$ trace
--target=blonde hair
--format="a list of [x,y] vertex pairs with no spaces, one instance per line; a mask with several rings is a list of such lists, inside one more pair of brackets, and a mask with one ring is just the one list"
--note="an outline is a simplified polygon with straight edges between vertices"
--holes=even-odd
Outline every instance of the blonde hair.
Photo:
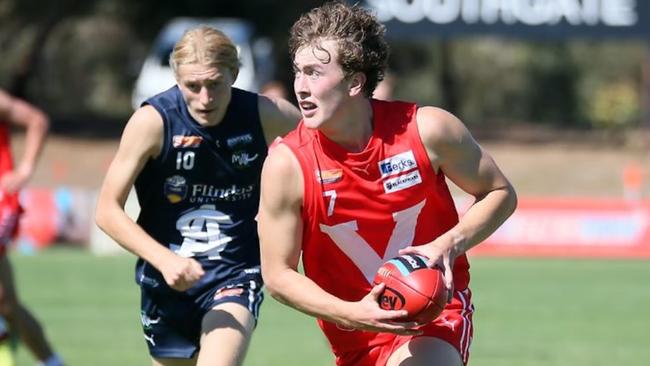
[[187,30],[176,44],[170,56],[169,64],[176,75],[179,66],[185,64],[198,64],[211,66],[226,67],[233,73],[233,81],[238,75],[240,64],[237,49],[233,42],[222,32],[214,28],[205,25]]

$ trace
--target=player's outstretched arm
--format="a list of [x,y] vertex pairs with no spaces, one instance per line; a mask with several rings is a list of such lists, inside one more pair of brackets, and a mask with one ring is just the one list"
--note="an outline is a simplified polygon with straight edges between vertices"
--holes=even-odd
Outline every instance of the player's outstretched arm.
[[475,201],[471,208],[466,212],[457,225],[426,246],[405,248],[401,253],[414,252],[427,256],[430,260],[430,264],[437,262],[445,266],[448,288],[451,284],[451,265],[456,257],[483,241],[499,227],[512,213],[516,206],[516,195],[513,187],[497,166],[491,156],[478,145],[462,122],[451,114],[441,109],[432,107],[423,107],[418,110],[417,121],[419,132],[434,169],[441,169],[447,177],[461,189],[475,197]]
[[283,136],[291,130],[295,128],[301,117],[299,110],[292,104],[288,101],[279,97],[275,97],[258,95],[258,106],[260,117],[266,138],[270,144],[277,136]]
[[261,246],[262,273],[268,290],[274,298],[302,312],[318,318],[337,323],[345,327],[380,332],[391,332],[401,334],[415,334],[419,333],[411,328],[415,324],[399,324],[391,323],[406,315],[406,311],[386,311],[379,308],[377,299],[382,289],[378,286],[359,302],[344,301],[325,291],[310,279],[299,273],[297,269],[301,251],[302,232],[303,228],[301,212],[303,193],[303,179],[299,164],[292,152],[282,143],[272,149],[265,163],[262,173],[261,197],[258,223]]
[[0,89],[0,120],[19,126],[25,129],[26,134],[24,151],[20,160],[13,171],[4,174],[0,183],[1,188],[8,192],[15,192],[22,188],[28,181],[31,177],[43,147],[49,126],[49,120],[46,114],[34,105],[20,99],[14,98]]
[[163,275],[169,286],[177,290],[182,291],[190,287],[204,274],[200,265],[192,259],[179,257],[164,246],[157,242],[132,220],[127,215],[124,210],[124,205],[135,180],[148,160],[158,155],[161,149],[163,138],[163,122],[157,111],[151,106],[146,106],[137,110],[127,124],[123,133],[118,150],[108,170],[99,195],[96,213],[96,221],[98,226],[123,247],[138,256],[155,266]]

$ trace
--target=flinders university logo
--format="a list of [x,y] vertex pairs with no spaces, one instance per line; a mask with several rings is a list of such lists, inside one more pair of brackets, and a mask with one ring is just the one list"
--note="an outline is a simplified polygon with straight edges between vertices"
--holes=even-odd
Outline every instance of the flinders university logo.
[[187,183],[185,178],[179,175],[175,175],[166,179],[164,186],[164,193],[167,198],[170,202],[174,204],[180,202],[186,198],[188,191]]

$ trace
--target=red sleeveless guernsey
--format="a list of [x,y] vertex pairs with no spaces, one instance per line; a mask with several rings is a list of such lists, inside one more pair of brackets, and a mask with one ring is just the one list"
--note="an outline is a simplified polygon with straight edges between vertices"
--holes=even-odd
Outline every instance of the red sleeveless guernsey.
[[[366,149],[357,153],[350,153],[318,131],[306,128],[302,122],[281,141],[293,151],[301,166],[304,180],[302,256],[305,274],[326,291],[346,301],[358,301],[370,291],[375,272],[383,262],[398,255],[398,250],[411,245],[422,245],[430,242],[453,227],[458,221],[458,216],[442,172],[435,173],[420,138],[415,118],[417,106],[409,103],[372,100],[374,130]],[[319,325],[328,338],[335,353],[348,351],[384,343],[384,338],[394,336],[386,333],[374,333],[342,329],[335,324],[319,319]],[[455,290],[464,290],[469,284],[469,267],[466,256],[462,255],[456,259],[454,270]]]
[[[16,235],[18,226],[17,227],[18,218],[21,212],[18,196],[17,192],[10,194],[6,193],[0,188],[0,257],[5,255],[6,251],[6,244]],[[0,122],[0,177],[13,170],[13,163],[10,145],[9,127],[7,123]]]
[[13,163],[10,145],[9,127],[7,123],[0,122],[0,176],[4,175],[7,172],[13,170]]

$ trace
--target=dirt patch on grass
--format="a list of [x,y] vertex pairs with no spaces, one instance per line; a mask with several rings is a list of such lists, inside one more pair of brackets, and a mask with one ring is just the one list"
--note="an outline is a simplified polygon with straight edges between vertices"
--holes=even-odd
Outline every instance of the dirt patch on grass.
[[[596,140],[591,142],[566,140],[556,141],[550,136],[543,141],[530,141],[520,138],[515,142],[497,142],[489,137],[482,140],[480,133],[477,138],[484,148],[490,152],[505,173],[511,180],[521,196],[565,196],[594,197],[622,197],[624,191],[623,180],[624,170],[632,164],[638,165],[646,178],[643,189],[646,197],[650,195],[650,154],[646,145],[621,146]],[[95,139],[52,136],[48,139],[41,162],[31,182],[31,186],[46,187],[68,186],[95,189],[99,188],[106,170],[118,146],[118,139]],[[19,134],[14,136],[13,142],[15,154],[21,154],[23,136]]]
[[637,148],[628,148],[582,144],[573,146],[563,143],[551,144],[491,143],[487,143],[483,146],[488,150],[522,196],[567,196],[590,197],[622,197],[624,193],[624,172],[635,165],[647,179],[642,190],[649,194],[647,178],[650,178],[650,166],[647,152]]

